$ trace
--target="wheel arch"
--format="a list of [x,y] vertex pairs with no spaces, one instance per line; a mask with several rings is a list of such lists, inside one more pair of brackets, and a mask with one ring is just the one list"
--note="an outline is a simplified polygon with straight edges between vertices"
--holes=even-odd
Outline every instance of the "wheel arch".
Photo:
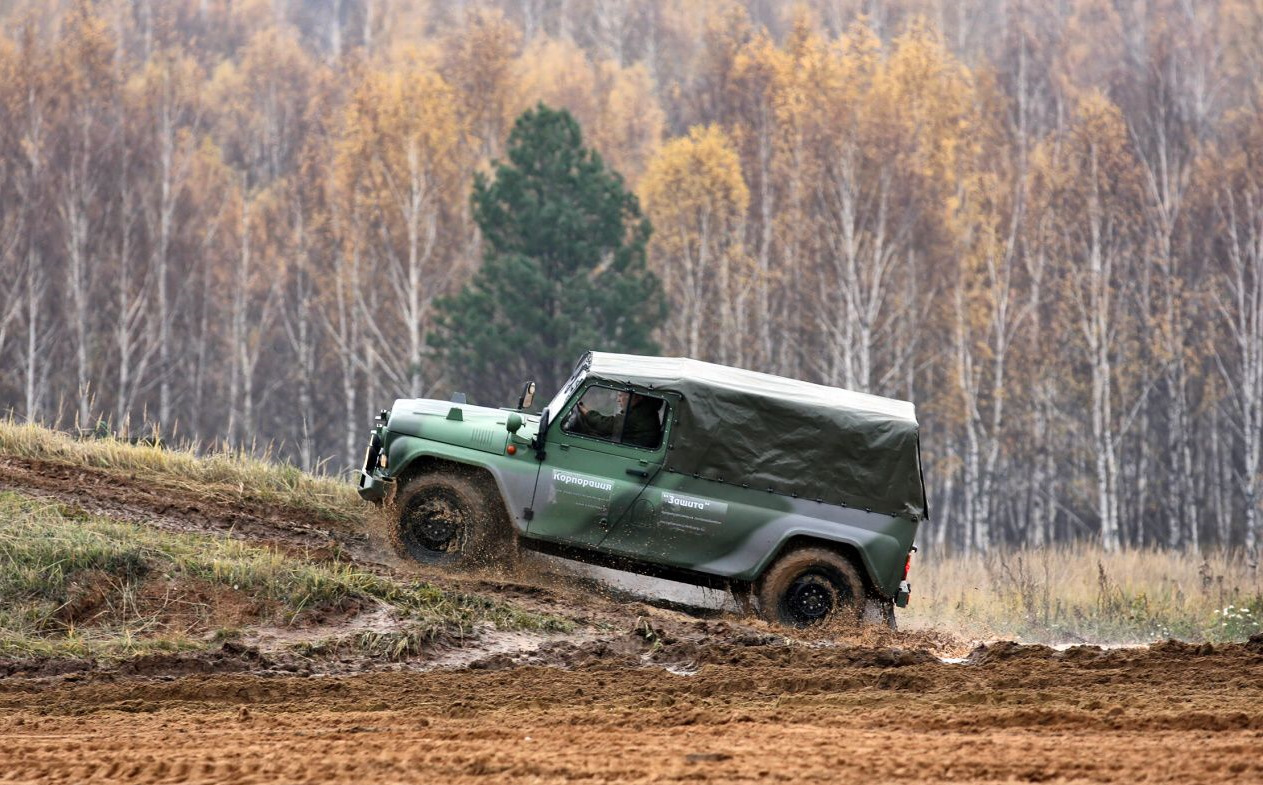
[[799,549],[809,547],[825,548],[838,554],[849,561],[857,570],[869,595],[885,598],[886,594],[874,577],[873,567],[863,548],[857,543],[849,539],[824,537],[814,533],[796,532],[785,537],[767,559],[760,565],[752,584],[757,586],[769,569],[786,554]]
[[503,516],[504,521],[511,524],[512,518],[508,506],[505,490],[496,474],[485,466],[454,460],[448,457],[425,453],[421,453],[413,456],[395,476],[395,498],[409,482],[419,476],[447,471],[463,474],[476,480],[495,492],[497,505],[496,512]]

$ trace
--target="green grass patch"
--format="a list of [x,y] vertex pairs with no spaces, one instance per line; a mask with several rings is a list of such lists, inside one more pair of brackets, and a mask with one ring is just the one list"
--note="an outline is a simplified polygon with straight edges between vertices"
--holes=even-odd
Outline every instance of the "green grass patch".
[[0,656],[39,655],[117,657],[161,651],[194,649],[216,644],[216,631],[247,628],[254,624],[306,624],[318,615],[352,614],[388,605],[403,622],[404,644],[384,640],[369,651],[397,645],[412,653],[437,634],[467,633],[487,621],[503,629],[551,630],[568,629],[567,621],[524,612],[482,597],[449,592],[427,583],[399,581],[339,563],[313,563],[275,549],[214,537],[172,533],[86,514],[80,509],[0,492]]

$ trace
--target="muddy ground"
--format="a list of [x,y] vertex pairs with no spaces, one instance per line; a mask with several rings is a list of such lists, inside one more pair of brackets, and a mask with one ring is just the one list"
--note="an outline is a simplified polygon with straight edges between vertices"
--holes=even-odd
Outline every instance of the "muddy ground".
[[[0,661],[0,782],[646,782],[1263,782],[1263,638],[1232,645],[1159,644],[1147,649],[1049,648],[956,640],[949,632],[830,631],[804,636],[725,613],[639,599],[529,561],[518,573],[467,576],[420,571],[429,581],[573,620],[574,632],[544,634],[483,631],[463,640],[441,640],[421,656],[400,663],[359,658],[315,660],[292,655],[263,629],[206,654],[160,655],[117,665],[68,661]],[[101,470],[44,466],[2,459],[0,486],[58,498],[91,510],[171,529],[206,531],[356,560],[367,568],[413,574],[415,569],[395,563],[364,533],[226,500],[189,500],[135,488]]]

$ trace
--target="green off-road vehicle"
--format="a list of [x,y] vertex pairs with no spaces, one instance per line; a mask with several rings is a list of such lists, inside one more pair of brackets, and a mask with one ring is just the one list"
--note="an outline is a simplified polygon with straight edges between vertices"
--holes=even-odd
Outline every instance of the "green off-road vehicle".
[[914,407],[909,403],[691,360],[590,352],[539,415],[530,413],[535,385],[528,383],[516,409],[493,409],[437,400],[402,399],[378,416],[358,486],[363,499],[390,505],[395,548],[420,562],[458,564],[512,556],[516,546],[624,570],[732,591],[747,610],[753,598],[764,618],[800,627],[831,617],[850,620],[877,615],[893,625],[894,607],[907,605],[907,573],[918,523],[927,515]]

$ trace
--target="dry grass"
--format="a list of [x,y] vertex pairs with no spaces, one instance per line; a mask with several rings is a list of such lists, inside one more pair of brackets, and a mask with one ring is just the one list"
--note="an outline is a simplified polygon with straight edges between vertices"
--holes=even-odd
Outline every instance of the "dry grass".
[[1078,544],[1038,549],[998,551],[990,554],[915,558],[911,578],[914,590],[911,606],[899,615],[905,627],[950,629],[977,638],[1003,637],[1043,643],[1136,643],[1172,638],[1199,641],[1241,640],[1263,630],[1263,581],[1257,561],[1226,553],[1197,554],[1148,550],[1107,553],[1092,544]]
[[128,473],[140,480],[153,482],[172,489],[227,500],[248,499],[308,512],[332,521],[361,523],[365,512],[353,486],[337,478],[308,474],[293,466],[269,461],[267,453],[257,458],[241,451],[219,450],[203,454],[187,448],[170,448],[131,443],[110,437],[77,439],[62,432],[9,420],[0,420],[0,455],[49,461]]

